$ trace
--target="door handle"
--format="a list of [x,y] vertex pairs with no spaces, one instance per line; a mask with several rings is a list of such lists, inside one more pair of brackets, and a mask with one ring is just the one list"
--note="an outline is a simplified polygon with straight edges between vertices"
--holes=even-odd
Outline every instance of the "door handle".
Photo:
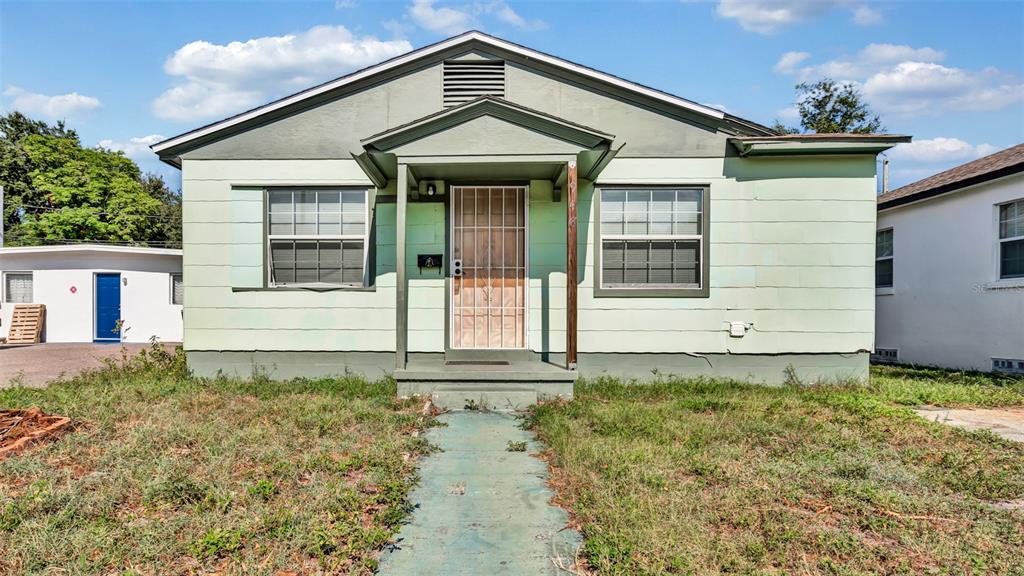
[[453,259],[452,264],[452,277],[462,277],[463,273],[463,265],[461,259]]

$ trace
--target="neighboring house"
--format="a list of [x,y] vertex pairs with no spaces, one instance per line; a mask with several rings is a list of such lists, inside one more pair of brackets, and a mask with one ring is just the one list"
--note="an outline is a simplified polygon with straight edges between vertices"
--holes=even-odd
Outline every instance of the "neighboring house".
[[876,154],[910,137],[878,135],[779,135],[762,126],[696,103],[481,33],[471,31],[152,146],[164,161],[182,168],[184,209],[185,347],[190,367],[200,374],[266,372],[274,377],[354,372],[375,376],[393,372],[402,394],[442,387],[501,386],[570,394],[573,377],[607,374],[651,378],[653,374],[709,374],[765,382],[865,377],[873,339],[874,299],[873,287]]
[[1024,143],[878,196],[876,292],[876,357],[883,361],[983,370],[997,370],[1024,374]]
[[0,338],[7,335],[14,306],[18,304],[45,304],[44,342],[145,342],[153,338],[168,342],[179,342],[182,338],[182,250],[82,244],[74,245],[0,248]]

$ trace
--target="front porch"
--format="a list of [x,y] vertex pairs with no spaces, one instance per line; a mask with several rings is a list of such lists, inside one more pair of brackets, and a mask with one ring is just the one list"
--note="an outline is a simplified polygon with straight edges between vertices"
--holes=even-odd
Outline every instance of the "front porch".
[[[577,363],[577,291],[579,272],[578,192],[581,180],[592,182],[615,155],[613,136],[499,100],[484,97],[363,140],[362,147],[351,154],[378,188],[377,204],[395,203],[396,330],[395,378],[401,395],[430,394],[443,405],[461,408],[469,401],[495,407],[519,407],[547,397],[571,396]],[[425,288],[443,288],[443,318],[437,313],[425,326],[422,313],[410,320],[410,302]],[[547,306],[553,290],[565,290],[558,298],[565,323],[557,322],[565,348],[556,344]],[[442,225],[444,241],[428,245],[433,252],[422,253],[425,244],[410,236],[414,230]],[[553,350],[566,358],[564,363],[543,362]],[[540,216],[530,214],[538,208],[546,211]],[[552,286],[552,276],[558,275],[558,287]],[[424,267],[437,271],[424,275]]]

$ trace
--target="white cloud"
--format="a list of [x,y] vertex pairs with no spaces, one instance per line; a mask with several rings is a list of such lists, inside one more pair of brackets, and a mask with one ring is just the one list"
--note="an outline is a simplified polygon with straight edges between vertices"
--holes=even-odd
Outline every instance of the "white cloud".
[[169,89],[155,99],[152,106],[155,114],[162,118],[183,122],[224,116],[257,106],[271,98],[327,80],[412,50],[407,40],[383,41],[371,36],[356,36],[343,26],[317,26],[301,33],[257,38],[220,45],[198,40],[182,46],[167,59],[163,69],[170,75],[181,79],[181,83]]
[[788,75],[792,74],[796,71],[798,66],[811,55],[807,52],[790,51],[783,54],[773,68],[775,72]]
[[455,35],[473,28],[476,21],[469,11],[446,7],[434,8],[434,0],[414,0],[409,9],[409,14],[416,23],[423,28],[435,32],[448,35]]
[[16,110],[30,116],[40,116],[50,119],[63,119],[101,108],[101,102],[96,98],[79,94],[75,92],[53,96],[31,92],[16,86],[11,85],[2,94],[10,99],[8,109]]
[[335,9],[347,9],[356,7],[357,3],[356,0],[335,0]]
[[859,24],[873,24],[880,20],[880,14],[863,4],[855,5],[853,0],[719,0],[716,12],[720,17],[734,19],[746,30],[763,34],[774,34],[786,27],[805,22],[824,15],[838,8],[850,8],[855,22]]
[[866,5],[862,5],[855,8],[853,12],[853,22],[862,26],[868,26],[877,24],[882,21],[882,16],[880,12],[871,8]]
[[456,7],[448,6],[435,7],[436,0],[414,0],[408,9],[408,16],[420,27],[439,34],[455,35],[474,28],[481,28],[480,17],[485,16],[493,17],[502,22],[523,30],[532,31],[544,29],[549,25],[541,19],[526,19],[503,0],[479,0]]
[[940,64],[946,57],[945,52],[928,47],[916,48],[907,45],[885,44],[870,44],[851,57],[834,59],[818,64],[801,66],[809,57],[800,52],[786,52],[773,67],[776,72],[791,76],[800,81],[813,81],[827,76],[840,82],[853,84],[862,90],[869,103],[882,113],[909,115],[932,113],[949,110],[985,111],[1001,109],[1024,100],[1024,79],[992,68],[975,71]]
[[972,145],[965,141],[957,138],[937,137],[930,139],[923,139],[897,145],[888,154],[891,160],[912,163],[964,163],[996,152],[998,148],[989,144]]
[[502,3],[496,4],[496,14],[498,19],[508,24],[524,30],[540,30],[547,27],[547,23],[539,19],[534,19],[528,20],[524,18],[512,9],[508,4]]
[[153,134],[145,136],[129,138],[128,142],[124,142],[108,139],[100,140],[98,144],[105,149],[124,152],[127,157],[134,158],[147,158],[154,155],[149,147],[153,144],[165,140],[165,136],[157,134]]
[[797,124],[800,120],[800,115],[796,106],[790,106],[776,111],[776,119],[785,124]]
[[937,137],[929,139],[919,139],[909,143],[899,144],[886,154],[890,160],[890,190],[901,186],[933,175],[948,169],[997,152],[1001,148],[985,143],[975,145],[954,137]]

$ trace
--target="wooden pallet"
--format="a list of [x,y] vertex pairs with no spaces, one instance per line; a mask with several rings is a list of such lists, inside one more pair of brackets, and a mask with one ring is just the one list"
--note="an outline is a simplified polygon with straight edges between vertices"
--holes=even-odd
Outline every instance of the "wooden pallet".
[[14,308],[8,333],[7,344],[33,344],[41,342],[45,317],[45,304],[16,304]]

